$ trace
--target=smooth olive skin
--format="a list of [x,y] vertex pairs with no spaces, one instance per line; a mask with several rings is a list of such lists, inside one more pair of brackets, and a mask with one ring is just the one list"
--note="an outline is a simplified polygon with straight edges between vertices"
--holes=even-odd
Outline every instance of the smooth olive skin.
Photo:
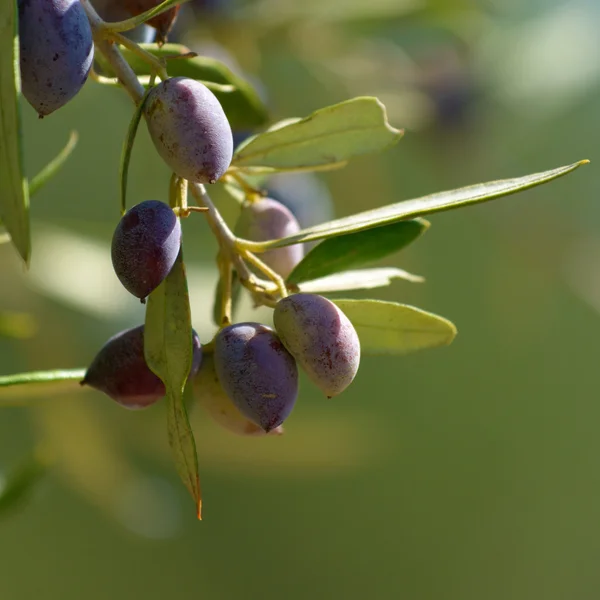
[[144,113],[150,135],[159,154],[168,166],[178,175],[195,183],[215,183],[225,173],[231,162],[233,153],[233,136],[228,120],[218,100],[212,92],[200,82],[184,77],[175,77],[163,81],[151,90],[144,106]]
[[133,207],[123,216],[114,232],[111,249],[112,263],[117,276],[125,288],[136,297],[144,299],[164,280],[171,270],[177,258],[181,243],[181,225],[173,210],[165,203],[154,200],[147,200]]
[[[241,414],[239,410],[225,392],[219,380],[215,368],[213,354],[206,354],[203,358],[201,367],[193,381],[194,396],[198,404],[203,407],[213,420],[225,429],[237,435],[248,437],[260,437],[268,434],[262,428]],[[267,435],[279,435],[283,434],[283,426],[278,426]]]
[[356,332],[352,324],[343,312],[332,302],[322,296],[298,292],[277,302],[273,316],[275,328],[285,346],[314,383],[329,397],[337,396],[348,387],[356,375],[360,361],[360,343]]
[[292,411],[298,392],[298,373],[295,361],[272,329],[259,323],[238,323],[222,329],[215,338],[214,347],[215,369],[219,380],[229,398],[244,416],[259,426],[266,432],[270,432],[283,423]]
[[[271,198],[264,198],[253,202],[247,203],[243,206],[235,228],[236,234],[240,237],[253,241],[263,241],[282,238],[295,234],[301,229],[297,220],[290,210],[279,202]],[[293,245],[268,251],[257,255],[262,261],[284,278],[288,276],[304,256],[304,249],[302,244]]]
[[18,0],[21,86],[23,95],[41,117],[47,116],[63,106],[77,94],[87,80],[93,60],[94,52],[91,29],[88,20],[79,0]]
[[[87,385],[104,393],[127,409],[141,409],[150,406],[165,396],[166,392],[163,382],[149,368],[144,357],[144,326],[142,325],[118,333],[107,341],[98,353],[87,370],[81,385]],[[202,362],[202,350],[198,334],[193,330],[192,340],[193,356],[189,379],[195,376]]]

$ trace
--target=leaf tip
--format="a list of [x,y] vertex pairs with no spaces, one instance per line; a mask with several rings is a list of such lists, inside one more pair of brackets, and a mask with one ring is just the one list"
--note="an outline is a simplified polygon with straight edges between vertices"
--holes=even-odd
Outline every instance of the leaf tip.
[[203,500],[199,499],[197,501],[197,519],[200,521],[202,521],[202,501]]

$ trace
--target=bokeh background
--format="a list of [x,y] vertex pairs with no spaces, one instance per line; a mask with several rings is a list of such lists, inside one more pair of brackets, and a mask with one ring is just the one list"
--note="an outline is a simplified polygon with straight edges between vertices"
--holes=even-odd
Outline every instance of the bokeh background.
[[[460,332],[452,346],[403,357],[364,357],[355,383],[340,397],[327,402],[305,378],[296,408],[281,438],[238,439],[193,410],[206,508],[201,523],[172,466],[166,440],[164,403],[142,412],[128,412],[94,391],[22,397],[3,409],[0,424],[0,466],[6,474],[36,447],[53,457],[53,465],[20,508],[0,515],[0,579],[3,600],[132,598],[289,599],[531,600],[596,599],[600,596],[600,452],[597,354],[600,347],[600,213],[595,162],[600,121],[600,5],[594,0],[490,0],[479,2],[464,0],[265,0],[196,2],[184,10],[173,36],[197,51],[219,57],[256,84],[275,119],[301,115],[356,95],[376,95],[385,102],[392,125],[407,128],[403,141],[386,154],[358,159],[343,171],[279,182],[284,197],[301,197],[315,214],[328,214],[330,197],[337,216],[463,185],[541,171],[589,157],[593,165],[546,186],[485,205],[432,216],[432,228],[417,243],[385,262],[426,276],[426,284],[394,283],[376,296],[415,305],[452,319]],[[10,245],[0,248],[1,373],[86,366],[109,335],[143,320],[142,306],[121,288],[110,265],[109,244],[118,216],[118,170],[121,146],[132,111],[126,94],[90,82],[70,105],[41,122],[23,105],[27,173],[32,176],[63,146],[71,129],[79,131],[79,146],[63,170],[33,199],[34,241],[31,271],[25,274]],[[211,339],[215,244],[202,216],[192,216],[184,226],[195,326],[205,342]],[[130,202],[167,197],[168,174],[141,127],[130,175]],[[226,218],[235,220],[236,204],[214,192]],[[268,320],[264,310],[254,314],[246,301],[240,316]]]

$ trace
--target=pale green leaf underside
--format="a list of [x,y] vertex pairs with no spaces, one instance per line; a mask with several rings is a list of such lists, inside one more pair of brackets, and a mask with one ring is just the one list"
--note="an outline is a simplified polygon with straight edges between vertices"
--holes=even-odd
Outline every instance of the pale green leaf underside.
[[334,301],[350,320],[356,329],[361,345],[361,351],[365,354],[405,354],[419,350],[450,344],[456,335],[456,328],[450,321],[412,306],[376,300],[356,300],[336,299]]
[[390,285],[393,280],[398,279],[403,279],[410,282],[417,283],[423,282],[425,278],[410,273],[401,269],[391,267],[387,268],[376,268],[347,271],[331,275],[317,279],[300,283],[297,287],[300,292],[309,293],[320,293],[335,292],[377,288]]
[[0,5],[0,215],[3,223],[10,235],[14,245],[26,264],[29,263],[31,247],[29,217],[29,202],[27,181],[23,174],[22,163],[20,120],[18,97],[20,90],[19,49],[17,31],[17,15],[16,2],[12,0],[4,0]]
[[167,422],[169,442],[173,452],[177,471],[195,501],[199,517],[201,512],[201,500],[196,446],[183,398],[183,391],[192,364],[192,335],[191,314],[185,269],[181,252],[171,271],[163,283],[150,294],[147,304],[144,337],[146,361],[151,370],[164,382],[167,393]]
[[546,171],[517,178],[494,181],[434,194],[385,206],[307,228],[290,237],[262,242],[260,247],[267,249],[286,246],[365,230],[405,219],[418,217],[488,201],[532,188],[568,174],[589,161],[585,160],[573,164]]
[[282,170],[291,169],[318,168],[322,166],[342,163],[355,156],[381,151],[396,143],[404,133],[389,126],[384,106],[378,99],[370,97],[359,97],[321,109],[304,118],[270,131],[257,135],[237,150],[231,165],[238,167],[268,167]]

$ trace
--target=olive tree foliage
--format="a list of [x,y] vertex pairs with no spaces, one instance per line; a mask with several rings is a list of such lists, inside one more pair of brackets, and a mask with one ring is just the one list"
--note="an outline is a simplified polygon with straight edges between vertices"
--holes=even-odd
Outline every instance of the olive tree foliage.
[[[127,290],[146,305],[145,323],[110,338],[87,369],[43,371],[0,376],[0,403],[16,389],[26,385],[35,396],[35,387],[88,385],[130,409],[145,408],[164,398],[167,406],[167,431],[177,470],[193,499],[199,519],[202,508],[196,447],[184,400],[185,389],[193,389],[197,402],[229,432],[251,436],[281,434],[298,396],[298,368],[304,370],[324,396],[335,397],[351,385],[363,354],[400,355],[451,343],[457,331],[450,321],[415,307],[376,299],[327,299],[329,294],[379,288],[399,279],[420,283],[422,278],[397,268],[372,268],[372,263],[404,249],[428,230],[430,214],[486,202],[553,181],[588,162],[582,161],[541,172],[427,195],[302,228],[294,213],[260,187],[266,175],[341,169],[360,155],[383,152],[401,141],[404,132],[388,122],[385,106],[375,97],[356,97],[318,110],[309,115],[273,123],[253,86],[215,59],[199,56],[181,45],[164,43],[181,0],[123,2],[127,20],[108,22],[99,16],[92,0],[8,0],[0,4],[0,216],[5,232],[1,240],[12,245],[27,267],[38,251],[30,233],[29,200],[61,167],[75,147],[76,137],[31,180],[23,174],[22,157],[28,146],[20,127],[21,96],[45,119],[71,101],[83,86],[110,86],[131,97],[131,123],[124,136],[120,173],[120,222],[116,222],[111,254],[116,274]],[[214,313],[217,332],[212,340],[199,340],[192,326],[180,220],[206,218],[220,249],[214,265],[219,274]],[[156,150],[172,172],[167,199],[150,199],[127,209],[128,162],[140,123],[145,122]],[[39,457],[35,456],[14,474],[0,495],[0,509],[18,500],[40,475]],[[235,304],[241,289],[250,295],[255,305],[274,308],[274,326],[235,321]],[[211,200],[210,187],[221,186],[241,209],[237,226],[231,230]],[[137,43],[122,34],[147,23],[158,29],[157,43]],[[232,131],[250,128],[258,132],[234,147]]]

